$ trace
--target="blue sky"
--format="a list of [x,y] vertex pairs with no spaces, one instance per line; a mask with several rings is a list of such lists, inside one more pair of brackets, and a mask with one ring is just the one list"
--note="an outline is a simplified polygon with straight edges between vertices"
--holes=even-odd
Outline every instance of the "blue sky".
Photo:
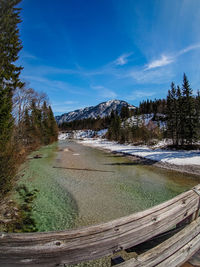
[[20,7],[22,7],[21,16],[23,21],[20,25],[20,32],[23,45],[19,61],[24,68],[21,75],[22,79],[27,82],[29,86],[39,91],[47,93],[55,115],[59,114],[112,99],[121,99],[135,105],[144,99],[151,98],[161,98],[165,97],[172,81],[178,84],[182,84],[182,76],[185,71],[195,93],[200,87],[200,0],[57,0],[22,0]]

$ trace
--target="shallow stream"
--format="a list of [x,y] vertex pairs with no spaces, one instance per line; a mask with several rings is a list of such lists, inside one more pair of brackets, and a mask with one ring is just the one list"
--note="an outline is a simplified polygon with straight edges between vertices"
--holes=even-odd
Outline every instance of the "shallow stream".
[[[163,169],[148,165],[141,165],[125,157],[109,153],[93,148],[84,146],[72,141],[61,141],[52,145],[44,147],[30,155],[23,167],[20,174],[19,184],[25,184],[30,190],[35,189],[39,190],[36,200],[34,201],[33,216],[36,221],[39,231],[61,230],[79,227],[104,222],[130,214],[150,207],[165,201],[191,188],[200,182],[197,177]],[[40,154],[41,158],[33,159],[34,154]],[[101,261],[100,265],[89,265],[92,266],[106,266]]]

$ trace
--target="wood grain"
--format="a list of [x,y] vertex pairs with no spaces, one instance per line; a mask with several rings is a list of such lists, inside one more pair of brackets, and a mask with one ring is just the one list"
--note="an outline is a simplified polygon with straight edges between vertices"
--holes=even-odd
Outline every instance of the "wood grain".
[[199,218],[187,226],[182,230],[156,247],[140,255],[135,259],[131,259],[121,264],[117,266],[121,267],[151,267],[155,266],[164,267],[168,266],[173,267],[182,265],[186,261],[200,248],[200,218]]
[[[184,219],[197,211],[199,207],[199,201],[200,197],[193,190],[189,190],[168,201],[144,211],[137,213],[105,223],[79,229],[67,231],[47,232],[43,233],[11,234],[0,233],[0,266],[53,266],[64,263],[69,264],[73,264],[102,257],[107,255],[111,255],[116,252],[139,244],[153,237],[170,229]],[[200,189],[200,185],[195,188]]]

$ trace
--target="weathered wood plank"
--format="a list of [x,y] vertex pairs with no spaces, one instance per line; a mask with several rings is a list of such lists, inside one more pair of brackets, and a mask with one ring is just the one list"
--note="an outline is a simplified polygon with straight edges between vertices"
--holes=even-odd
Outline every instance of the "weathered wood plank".
[[39,264],[38,266],[50,266],[61,263],[65,263],[70,264],[99,258],[107,255],[111,255],[115,252],[138,244],[166,231],[196,211],[199,206],[199,197],[192,189],[170,200],[147,210],[130,215],[110,222],[75,230],[42,233],[20,234],[0,234],[0,266],[8,264],[13,264],[23,266],[27,265],[32,266]]
[[159,205],[144,211],[133,214],[132,215],[115,220],[109,222],[80,229],[65,231],[48,232],[40,233],[18,234],[3,234],[3,237],[1,239],[1,246],[5,242],[7,246],[10,242],[11,245],[20,245],[22,241],[27,245],[31,240],[31,244],[51,240],[57,238],[61,238],[63,237],[69,239],[81,238],[87,235],[92,235],[101,232],[109,231],[111,229],[116,226],[122,226],[126,224],[130,224],[134,221],[137,221],[146,216],[151,215],[153,216],[155,212],[163,211],[164,208],[169,207],[179,201],[183,202],[182,204],[186,206],[189,201],[191,197],[195,197],[194,193],[191,189],[190,191],[184,193],[170,200]]
[[[151,267],[155,266],[164,267],[169,266],[171,267],[180,265],[189,259],[200,247],[200,218],[199,218],[187,226],[182,230],[159,245],[140,255],[135,259],[131,259],[117,266],[120,267]],[[188,248],[188,253],[186,252]]]
[[199,233],[196,237],[189,242],[183,247],[164,261],[156,266],[159,267],[164,267],[168,266],[173,267],[178,267],[180,266],[186,261],[195,253],[199,250],[200,246],[200,235]]

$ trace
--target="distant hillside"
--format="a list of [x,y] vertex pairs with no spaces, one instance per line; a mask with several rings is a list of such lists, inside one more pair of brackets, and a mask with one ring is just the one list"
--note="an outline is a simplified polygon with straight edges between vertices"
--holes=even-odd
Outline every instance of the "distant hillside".
[[58,124],[60,124],[64,122],[68,122],[76,120],[80,120],[90,118],[95,118],[99,117],[102,118],[110,115],[112,111],[113,110],[118,112],[119,113],[121,112],[121,108],[124,106],[128,106],[130,110],[131,109],[135,109],[135,106],[129,104],[125,101],[119,100],[109,100],[111,101],[104,102],[99,104],[95,106],[87,107],[83,109],[76,110],[71,112],[65,113],[60,116],[57,116],[55,117]]

